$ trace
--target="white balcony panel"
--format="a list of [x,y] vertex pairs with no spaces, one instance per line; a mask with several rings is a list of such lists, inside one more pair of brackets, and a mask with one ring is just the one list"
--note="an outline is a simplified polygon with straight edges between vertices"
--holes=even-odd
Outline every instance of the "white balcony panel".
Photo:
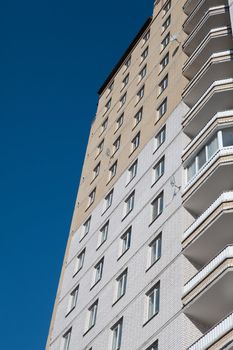
[[197,5],[192,12],[187,18],[183,26],[184,31],[188,34],[190,34],[198,24],[198,23],[200,20],[208,10],[208,9],[212,7],[224,5],[227,6],[228,4],[228,0],[201,0]]
[[233,246],[228,246],[219,254],[213,259],[196,274],[190,281],[185,284],[183,292],[185,294],[187,294],[211,273],[222,263],[227,259],[232,258],[233,260]]
[[226,51],[212,54],[211,56],[200,70],[196,75],[190,82],[186,87],[182,96],[184,102],[190,107],[194,106],[194,105],[214,82],[218,80],[224,80],[232,77],[233,67],[233,51]]
[[233,219],[233,192],[225,192],[191,225],[184,233],[183,238],[183,253],[187,258],[198,266],[204,266],[214,256],[226,246],[229,244],[233,244],[232,225]]
[[232,97],[233,89],[233,79],[227,79],[214,82],[209,88],[189,111],[186,115],[183,122],[183,130],[190,138],[194,138],[205,126],[218,111],[222,111],[229,110],[233,109],[233,101]]
[[183,46],[184,51],[187,55],[191,55],[196,49],[209,32],[212,29],[226,26],[230,25],[231,21],[230,23],[229,8],[226,6],[222,5],[222,6],[213,7],[207,10],[207,11],[201,19],[196,27],[188,37],[185,42]]
[[233,43],[231,31],[231,27],[229,26],[222,27],[211,29],[192,54],[189,58],[185,63],[183,67],[183,73],[186,77],[190,79],[194,77],[195,75],[201,68],[212,54],[215,53],[228,50],[233,48]]
[[[233,330],[233,313],[231,314],[221,321],[205,334],[196,342],[191,346],[187,349],[190,350],[205,350],[209,348],[213,345],[220,339],[231,331]],[[226,350],[232,350],[233,346],[232,344],[225,347],[223,348]],[[229,341],[233,341],[232,337],[231,340],[229,337]]]

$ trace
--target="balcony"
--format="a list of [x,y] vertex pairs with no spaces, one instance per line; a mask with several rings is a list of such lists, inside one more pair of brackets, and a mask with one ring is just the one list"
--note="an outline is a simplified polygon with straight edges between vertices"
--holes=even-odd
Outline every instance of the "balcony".
[[233,309],[233,246],[226,246],[224,250],[213,259],[206,265],[188,282],[184,285],[184,292],[182,300],[185,307],[184,313],[194,320],[198,321],[203,327],[208,329],[218,322],[230,312],[228,311]]
[[191,55],[195,50],[202,40],[204,39],[211,29],[218,27],[222,27],[230,25],[229,7],[228,9],[228,7],[223,5],[224,6],[211,7],[213,8],[208,9],[196,27],[188,37],[183,46],[183,50],[187,55]]
[[207,61],[204,65],[196,75],[190,82],[186,87],[182,96],[184,103],[191,107],[196,103],[210,86],[217,80],[223,80],[231,77],[233,70],[233,51],[226,51],[224,52],[214,53]]
[[232,226],[233,218],[233,191],[224,193],[192,224],[184,233],[182,243],[183,252],[184,256],[198,266],[203,266],[214,256],[228,244],[233,244]]
[[233,350],[233,313],[222,320],[199,339],[192,345],[187,349],[190,350],[207,350],[205,349],[214,350],[219,350],[223,349],[228,350]]
[[183,75],[189,79],[193,78],[209,58],[213,53],[215,53],[228,50],[233,48],[233,44],[231,32],[231,26],[225,26],[219,28],[211,29],[199,45],[198,45],[196,49],[185,63],[183,67]]
[[187,165],[191,157],[195,155],[201,147],[205,144],[208,139],[208,138],[212,138],[215,133],[219,130],[224,128],[228,128],[232,126],[233,124],[233,110],[228,110],[230,111],[218,112],[214,115],[214,116],[205,126],[191,142],[187,145],[182,154],[182,159],[184,167]]
[[202,0],[198,2],[197,6],[193,9],[192,13],[188,16],[183,26],[183,30],[188,34],[190,34],[198,24],[199,20],[203,17],[208,10],[209,8],[214,7],[220,6],[225,5],[223,6],[228,6],[228,0]]
[[183,196],[183,204],[186,209],[195,216],[198,216],[209,207],[212,202],[222,193],[226,191],[231,191],[233,188],[233,146],[221,148],[214,154],[188,183],[184,189]]
[[216,113],[216,111],[222,111],[229,110],[233,109],[233,101],[232,97],[233,91],[233,79],[227,79],[214,82],[202,96],[197,102],[189,111],[186,115],[183,121],[183,131],[191,138],[195,137],[205,126],[211,119]]

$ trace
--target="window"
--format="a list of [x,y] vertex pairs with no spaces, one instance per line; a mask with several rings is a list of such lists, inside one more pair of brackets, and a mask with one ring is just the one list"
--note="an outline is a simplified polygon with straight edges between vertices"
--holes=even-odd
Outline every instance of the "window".
[[170,41],[170,33],[168,33],[162,41],[161,44],[161,49],[162,51],[166,48]]
[[171,8],[171,0],[169,0],[165,5],[163,8],[163,10],[164,16]]
[[147,70],[147,65],[145,65],[139,73],[139,82],[143,80],[142,79],[146,76]]
[[162,118],[167,111],[167,98],[165,98],[158,108],[157,111],[158,115],[158,119]]
[[116,128],[115,132],[122,126],[124,119],[124,113],[122,113],[118,119],[116,121]]
[[77,287],[70,293],[69,298],[68,307],[67,314],[71,312],[76,306],[78,295],[78,293],[79,287]]
[[87,330],[90,330],[93,326],[94,328],[94,326],[96,322],[97,313],[98,305],[98,300],[88,308],[88,319]]
[[82,238],[88,234],[90,229],[91,219],[91,217],[89,217],[85,222],[83,225],[82,233],[81,238]]
[[[233,128],[227,128],[222,130],[222,139],[223,147],[228,147],[233,145]],[[212,147],[213,151],[210,153],[214,154],[215,152],[216,146],[216,142],[212,141]],[[210,144],[209,143],[209,148],[211,148]]]
[[137,160],[129,167],[128,171],[128,175],[127,182],[128,183],[136,176],[137,172],[137,170],[138,160]]
[[161,256],[161,250],[162,236],[160,233],[149,245],[149,261],[148,265],[149,267],[153,265],[156,261],[158,261]]
[[159,312],[159,307],[160,291],[160,287],[159,283],[154,287],[146,294],[147,298],[147,320],[149,320]]
[[100,161],[93,170],[93,180],[98,177],[100,170]]
[[125,201],[124,206],[124,213],[123,217],[125,217],[133,210],[134,206],[135,195],[135,191],[133,191],[127,198]]
[[154,200],[151,204],[152,210],[152,223],[163,211],[164,203],[164,195],[162,191]]
[[109,85],[107,91],[107,96],[113,91],[114,83],[114,81],[112,81]]
[[96,192],[96,188],[94,188],[89,195],[88,203],[88,207],[93,204],[93,203],[95,199]]
[[150,36],[150,30],[148,30],[143,37],[143,45],[149,40]]
[[106,196],[104,201],[105,201],[104,209],[105,211],[111,206],[113,198],[113,188]]
[[121,346],[122,335],[123,319],[120,320],[120,321],[111,328],[112,334],[112,345],[111,350],[119,350]]
[[122,89],[128,84],[129,80],[129,72],[124,78],[122,82]]
[[140,131],[133,139],[131,142],[131,153],[132,153],[139,147],[140,141]]
[[118,108],[120,108],[126,103],[126,99],[127,93],[125,93],[120,99],[120,107]]
[[144,91],[145,87],[143,87],[145,86],[141,87],[139,91],[137,93],[137,98],[136,103],[137,103],[142,99],[144,95]]
[[151,345],[145,350],[158,350],[158,341],[156,341]]
[[169,53],[167,53],[161,61],[160,64],[160,71],[161,71],[168,65],[169,61]]
[[135,128],[137,124],[138,125],[142,119],[143,112],[143,108],[142,106],[136,114],[135,113],[134,120],[134,126]]
[[103,258],[95,265],[94,270],[94,275],[93,282],[92,286],[94,286],[100,281],[102,277],[103,267],[104,262],[104,258]]
[[117,167],[117,161],[110,167],[109,172],[109,181],[116,175]]
[[109,226],[109,220],[108,222],[104,224],[104,225],[100,230],[99,238],[98,243],[98,249],[107,239],[108,232]]
[[171,20],[171,16],[170,14],[164,22],[162,26],[162,32],[166,32],[164,31],[170,26]]
[[166,136],[166,126],[164,126],[158,133],[155,137],[155,150],[156,150],[165,142]]
[[102,124],[101,127],[101,131],[100,135],[104,134],[103,133],[107,128],[108,122],[108,118],[106,118]]
[[132,227],[129,227],[126,231],[121,237],[120,242],[121,243],[120,246],[120,258],[130,247],[131,241],[131,237]]
[[75,266],[74,275],[76,275],[83,267],[85,255],[85,250],[84,248],[80,254],[78,254]]
[[105,107],[105,113],[110,110],[111,106],[111,97],[106,104]]
[[124,71],[126,71],[129,67],[131,64],[131,55],[125,62],[124,67],[125,67]]
[[62,337],[61,350],[68,350],[69,348],[71,336],[71,333],[72,329],[69,329]]
[[102,140],[97,147],[97,155],[98,157],[103,150],[104,146],[104,140]]
[[167,88],[168,84],[168,75],[166,75],[159,84],[159,95]]
[[164,174],[165,162],[165,157],[163,156],[159,161],[153,168],[153,182],[152,182],[153,184],[157,182],[162,176]]
[[113,146],[113,155],[119,150],[120,146],[121,136],[120,136],[114,141]]
[[147,58],[149,51],[149,47],[147,46],[145,50],[142,52],[141,57],[141,62],[142,62]]
[[[211,158],[218,150],[219,146],[218,133],[220,136],[222,132],[223,138],[223,145],[224,147],[229,145],[229,142],[226,143],[227,139],[225,139],[225,135],[230,135],[229,131],[232,129],[224,129],[224,130],[217,133],[207,142],[205,146],[201,148],[194,158],[191,161],[188,165],[186,169],[187,173],[187,181],[189,182],[201,169]],[[221,135],[220,137],[220,143],[221,141]]]
[[116,296],[115,300],[117,301],[124,295],[126,291],[127,277],[127,269],[122,273],[121,273],[119,277],[116,280]]

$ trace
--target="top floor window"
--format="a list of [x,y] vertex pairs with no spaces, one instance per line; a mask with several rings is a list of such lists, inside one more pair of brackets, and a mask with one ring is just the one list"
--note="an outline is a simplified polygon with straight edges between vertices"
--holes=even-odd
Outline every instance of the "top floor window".
[[125,71],[130,67],[131,63],[131,56],[129,56],[125,62],[124,67],[124,71]]
[[171,8],[171,0],[168,0],[170,1],[166,1],[168,2],[164,5],[163,10],[163,14],[166,15]]
[[144,34],[143,39],[143,45],[149,40],[150,36],[150,30],[149,30]]

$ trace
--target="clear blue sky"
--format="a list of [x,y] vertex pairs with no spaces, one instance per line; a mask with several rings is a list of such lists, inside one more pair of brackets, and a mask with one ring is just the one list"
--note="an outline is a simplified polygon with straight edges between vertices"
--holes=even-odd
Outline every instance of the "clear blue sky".
[[0,263],[1,270],[0,309],[1,350],[44,350],[67,238],[91,121],[95,114],[98,89],[144,21],[152,14],[153,1],[125,0],[112,1],[44,0],[39,1],[0,1],[0,29],[1,43],[0,66],[0,160],[0,218],[1,240]]

